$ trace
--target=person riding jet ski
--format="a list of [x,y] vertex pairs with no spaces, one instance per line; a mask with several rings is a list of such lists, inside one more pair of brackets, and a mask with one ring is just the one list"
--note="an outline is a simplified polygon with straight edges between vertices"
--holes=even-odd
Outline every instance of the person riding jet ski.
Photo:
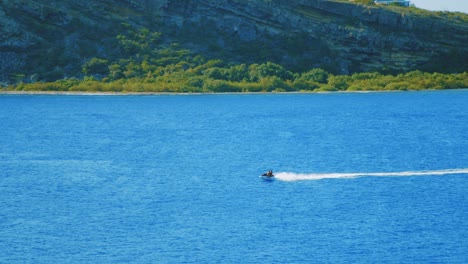
[[269,170],[269,171],[263,174],[262,175],[262,176],[273,177],[274,177],[274,175],[272,171],[273,170]]

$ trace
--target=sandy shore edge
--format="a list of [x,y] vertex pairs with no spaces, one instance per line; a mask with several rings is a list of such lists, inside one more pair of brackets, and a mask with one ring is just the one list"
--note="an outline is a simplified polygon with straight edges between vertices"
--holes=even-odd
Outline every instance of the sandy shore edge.
[[[339,93],[381,93],[404,92],[413,92],[411,91],[386,91],[322,91],[318,92],[310,91],[279,92],[244,92],[210,93],[183,93],[161,92],[95,92],[63,91],[0,91],[0,95],[59,95],[82,96],[144,96],[167,95],[233,95],[251,95],[260,94],[264,95],[287,94],[316,94]],[[432,91],[430,90],[420,90],[423,91]]]
[[168,93],[146,92],[82,92],[76,91],[78,92],[72,91],[74,92],[66,91],[0,91],[0,95],[66,95],[77,96],[75,95],[84,96],[115,96],[138,95],[185,95],[210,94],[208,93]]

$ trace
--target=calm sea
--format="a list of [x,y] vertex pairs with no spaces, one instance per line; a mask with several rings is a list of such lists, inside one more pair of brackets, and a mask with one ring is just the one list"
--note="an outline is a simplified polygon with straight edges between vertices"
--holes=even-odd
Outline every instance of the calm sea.
[[[423,92],[230,95],[93,96],[50,96],[0,95],[0,263],[468,263],[468,90]],[[277,176],[275,181],[264,181],[258,176],[271,168]]]

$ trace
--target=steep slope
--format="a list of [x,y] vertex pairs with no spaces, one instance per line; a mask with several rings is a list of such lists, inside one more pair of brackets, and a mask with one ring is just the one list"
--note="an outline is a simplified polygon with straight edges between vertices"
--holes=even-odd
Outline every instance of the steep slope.
[[338,73],[369,71],[401,72],[418,69],[431,71],[456,72],[468,70],[468,22],[466,13],[432,13],[413,8],[365,6],[346,1],[302,0],[281,1],[277,0],[160,0],[133,1],[129,0],[61,1],[53,0],[3,0],[0,5],[0,82],[50,80],[81,75],[81,66],[92,57],[109,58],[118,56],[116,49],[116,37],[124,28],[123,23],[135,28],[144,27],[163,33],[165,43],[177,42],[196,53],[212,58],[219,58],[234,62],[255,62],[274,61],[296,71],[319,67]]

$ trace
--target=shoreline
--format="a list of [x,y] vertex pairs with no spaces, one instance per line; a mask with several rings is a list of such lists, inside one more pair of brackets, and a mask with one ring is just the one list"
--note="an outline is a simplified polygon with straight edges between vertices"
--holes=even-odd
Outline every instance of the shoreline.
[[[0,91],[0,95],[59,95],[82,96],[114,96],[137,95],[166,95],[177,94],[175,93],[168,93],[146,92],[94,92],[66,91]],[[176,93],[179,95],[184,95],[190,93]],[[204,93],[198,93],[199,95]],[[197,94],[197,93],[192,93],[191,94]]]
[[439,91],[462,90],[467,90],[468,88],[457,88],[455,89],[450,89],[432,90],[428,89],[422,90],[380,90],[358,91],[308,91],[300,92],[302,91],[286,92],[236,92],[216,93],[212,92],[208,93],[182,93],[160,92],[91,92],[69,91],[0,91],[0,95],[56,95],[79,96],[155,96],[182,95],[186,96],[191,95],[258,95],[292,94],[323,94],[346,93],[384,93],[407,92]]
[[[160,96],[173,95],[252,95],[259,94],[257,95],[292,94],[312,94],[335,93],[345,93],[346,91],[315,92],[310,91],[300,92],[296,91],[292,92],[235,92],[217,93],[213,92],[203,93],[193,93],[151,92],[95,92],[63,91],[0,91],[0,95],[58,95],[81,96],[155,96],[162,95]],[[380,92],[378,91],[349,91],[349,93],[354,93],[358,92],[362,93],[373,92]],[[393,92],[391,91],[382,91],[385,92]]]

